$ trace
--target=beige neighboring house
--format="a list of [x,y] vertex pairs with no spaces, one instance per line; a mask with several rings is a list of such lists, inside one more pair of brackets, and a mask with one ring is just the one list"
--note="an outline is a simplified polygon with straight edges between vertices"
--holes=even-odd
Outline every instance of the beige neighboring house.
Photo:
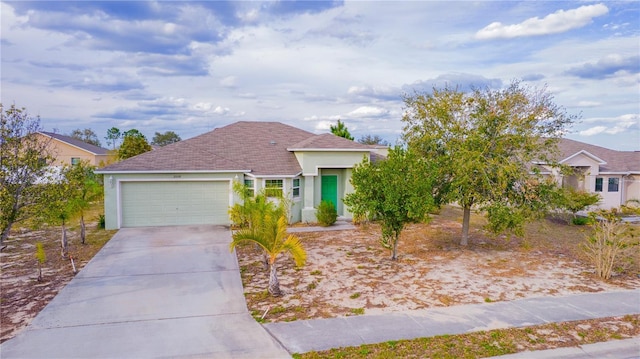
[[569,166],[575,170],[575,174],[568,176],[563,176],[557,169],[553,169],[543,164],[538,164],[542,169],[542,174],[554,176],[559,184],[572,187],[576,189],[599,194],[601,199],[597,206],[604,209],[617,208],[631,200],[640,200],[640,151],[619,151],[568,139],[561,139],[558,145],[559,151],[559,163]]
[[83,160],[88,161],[91,165],[98,166],[103,166],[113,161],[113,155],[111,155],[109,150],[87,143],[69,136],[62,135],[50,132],[41,131],[37,134],[50,142],[50,149],[56,160],[54,164],[59,166],[64,165],[73,165]]

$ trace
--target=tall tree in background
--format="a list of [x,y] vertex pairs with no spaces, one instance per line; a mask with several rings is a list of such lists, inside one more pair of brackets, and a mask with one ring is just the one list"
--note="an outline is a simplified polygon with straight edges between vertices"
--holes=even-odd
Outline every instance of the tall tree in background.
[[152,149],[145,136],[140,132],[136,129],[132,129],[124,132],[123,136],[123,140],[121,145],[117,152],[118,158],[122,160],[138,155],[142,153],[150,151]]
[[378,220],[381,224],[382,230],[381,244],[391,251],[391,260],[397,260],[397,248],[400,235],[406,224],[426,220],[428,211],[435,208],[432,193],[432,189],[434,177],[433,164],[422,158],[400,147],[390,149],[387,159],[374,163],[367,160],[355,166],[352,173],[351,182],[355,191],[346,195],[344,202],[355,215]]
[[336,125],[331,125],[330,128],[331,133],[332,133],[337,136],[345,138],[353,141],[354,137],[351,135],[346,126],[341,120],[338,120]]
[[[576,117],[567,115],[564,109],[555,104],[546,89],[531,89],[514,80],[507,88],[501,90],[475,89],[467,93],[452,88],[436,89],[430,94],[416,94],[405,97],[404,138],[410,148],[416,151],[426,158],[437,161],[438,188],[436,198],[438,203],[457,202],[463,209],[463,224],[461,245],[468,245],[469,220],[471,208],[492,209],[488,218],[490,228],[505,230],[509,229],[520,230],[527,218],[527,214],[535,214],[526,207],[542,209],[545,197],[551,197],[548,182],[533,180],[528,166],[536,159],[552,165],[558,139]],[[496,223],[507,220],[506,225]],[[509,217],[509,213],[519,215]],[[511,218],[521,218],[515,222]]]
[[361,136],[358,140],[359,143],[367,145],[373,145],[390,146],[390,143],[381,137],[377,135],[363,135],[365,136]]
[[7,239],[14,224],[33,217],[38,213],[42,195],[46,189],[42,181],[50,174],[48,165],[55,160],[49,150],[50,140],[43,139],[35,134],[41,130],[39,117],[31,117],[25,108],[18,108],[13,104],[7,111],[0,103],[0,246]]
[[96,133],[89,128],[85,128],[84,130],[78,129],[73,130],[69,136],[73,138],[77,139],[86,143],[101,147],[101,144]]
[[119,140],[122,138],[122,134],[120,130],[115,127],[113,127],[108,130],[107,131],[107,135],[105,138],[107,141],[107,145],[111,145],[114,152],[116,148]]
[[177,142],[181,141],[181,139],[179,135],[172,131],[167,131],[164,133],[155,132],[155,134],[153,138],[151,143],[152,145],[163,146]]

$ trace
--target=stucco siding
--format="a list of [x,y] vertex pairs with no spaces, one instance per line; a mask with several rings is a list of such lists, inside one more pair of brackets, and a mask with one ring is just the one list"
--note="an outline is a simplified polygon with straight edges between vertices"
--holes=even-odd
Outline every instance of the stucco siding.
[[319,169],[324,168],[351,168],[364,160],[365,156],[369,156],[370,152],[359,152],[361,151],[353,152],[342,151],[340,152],[296,152],[295,154],[302,169],[303,175],[319,175]]

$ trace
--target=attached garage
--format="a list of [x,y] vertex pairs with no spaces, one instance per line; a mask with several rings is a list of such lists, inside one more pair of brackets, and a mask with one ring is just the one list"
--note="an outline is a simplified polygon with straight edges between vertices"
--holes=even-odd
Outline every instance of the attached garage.
[[131,181],[120,183],[120,193],[121,227],[159,226],[205,224],[228,225],[229,221],[228,211],[230,203],[230,181]]

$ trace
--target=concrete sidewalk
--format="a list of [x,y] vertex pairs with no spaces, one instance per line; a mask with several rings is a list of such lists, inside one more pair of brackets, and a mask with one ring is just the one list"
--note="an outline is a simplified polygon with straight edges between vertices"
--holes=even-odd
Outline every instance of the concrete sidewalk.
[[[554,322],[561,322],[617,316],[629,314],[640,314],[640,289],[627,291],[592,293],[558,297],[531,298],[512,301],[437,308],[379,315],[370,315],[264,324],[265,328],[292,353],[300,353],[383,342],[391,340],[409,339],[449,334],[453,335],[477,331],[502,328],[530,326]],[[629,345],[636,345],[636,341]]]
[[80,272],[36,317],[28,327],[14,338],[0,345],[0,358],[148,358],[171,357],[244,358],[290,358],[290,354],[252,318],[247,309],[235,253],[229,251],[231,235],[227,228],[212,226],[185,226],[181,227],[122,228]]
[[527,351],[503,356],[493,357],[495,359],[593,359],[640,359],[640,337],[634,338],[584,345],[577,347],[570,347],[537,351]]

